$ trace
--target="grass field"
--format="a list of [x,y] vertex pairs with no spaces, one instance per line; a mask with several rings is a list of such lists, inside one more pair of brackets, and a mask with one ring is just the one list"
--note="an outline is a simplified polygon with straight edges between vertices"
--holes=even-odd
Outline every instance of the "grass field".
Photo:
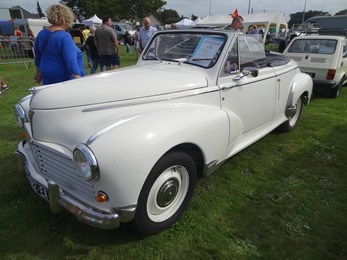
[[[293,132],[285,134],[270,134],[229,160],[211,176],[198,181],[195,193],[188,209],[179,222],[167,231],[154,236],[144,237],[131,233],[128,225],[122,225],[118,230],[101,230],[82,224],[66,213],[55,215],[51,213],[48,204],[36,195],[31,189],[25,175],[17,170],[17,164],[14,152],[19,141],[21,132],[16,125],[11,108],[28,92],[28,88],[34,86],[34,65],[27,70],[23,64],[11,65],[0,65],[0,74],[7,82],[10,88],[0,100],[0,175],[2,180],[0,186],[0,259],[246,259],[347,259],[347,92],[347,87],[342,88],[341,96],[336,99],[330,99],[324,96],[315,96],[308,107],[304,108],[299,126]],[[121,62],[123,67],[134,63],[134,57],[124,56],[125,51],[122,46]]]

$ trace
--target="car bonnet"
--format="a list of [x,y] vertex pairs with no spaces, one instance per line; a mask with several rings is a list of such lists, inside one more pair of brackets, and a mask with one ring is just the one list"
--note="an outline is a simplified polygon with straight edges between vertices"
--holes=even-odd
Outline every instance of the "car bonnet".
[[205,87],[207,86],[207,80],[202,74],[186,72],[183,66],[178,66],[159,64],[161,65],[143,66],[134,66],[108,72],[100,73],[78,79],[66,81],[62,83],[55,84],[34,88],[34,94],[31,103],[31,109],[52,109],[93,105],[97,104],[123,101],[121,102],[132,101],[138,98],[143,98],[164,95],[169,95],[172,93],[185,91]]

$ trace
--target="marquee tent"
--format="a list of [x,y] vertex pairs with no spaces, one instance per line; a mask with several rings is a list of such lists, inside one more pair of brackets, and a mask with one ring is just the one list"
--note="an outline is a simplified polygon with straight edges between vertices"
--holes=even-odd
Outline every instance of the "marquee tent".
[[27,19],[28,25],[31,29],[35,37],[38,35],[38,34],[42,29],[47,27],[51,25],[48,21],[47,18],[43,18],[37,19],[29,18]]
[[185,18],[180,21],[176,23],[177,28],[181,29],[188,28],[194,25],[192,20],[187,18]]
[[[241,16],[244,18],[242,33],[248,33],[252,30],[253,26],[257,26],[259,28],[263,28],[264,35],[271,34],[276,38],[278,37],[281,30],[283,30],[285,36],[288,29],[288,25],[283,15],[283,13],[279,12],[270,12],[266,13],[259,13]],[[196,24],[201,25],[210,25],[222,27],[228,26],[232,21],[231,15],[212,15],[206,17]],[[265,44],[265,36],[263,42]]]
[[196,25],[197,23],[201,21],[201,17],[200,19],[199,17],[195,19],[192,23],[192,25]]
[[88,19],[82,21],[83,24],[91,26],[96,26],[96,27],[102,24],[102,20],[95,14],[94,16]]

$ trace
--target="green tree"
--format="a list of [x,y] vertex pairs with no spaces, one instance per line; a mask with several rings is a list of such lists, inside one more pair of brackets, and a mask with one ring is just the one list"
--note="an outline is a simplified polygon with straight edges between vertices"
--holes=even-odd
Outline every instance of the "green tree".
[[335,15],[347,15],[347,9],[343,9],[345,10],[342,10],[336,13]]
[[141,19],[147,15],[155,13],[163,7],[167,3],[162,0],[153,0],[149,1],[143,0],[117,0],[109,1],[87,0],[62,0],[59,2],[68,6],[73,9],[74,14],[78,17],[83,17],[87,18],[96,14],[100,17],[110,16],[113,20],[124,19],[130,19],[139,18]]
[[38,1],[37,2],[37,10],[36,8],[38,15],[39,18],[45,17],[45,16],[42,11],[42,10]]
[[178,15],[177,11],[170,9],[164,9],[159,11],[155,14],[157,18],[161,21],[162,24],[169,24],[178,22],[180,20],[180,16]]
[[144,0],[127,0],[123,1],[121,0],[117,0],[121,3],[119,3],[120,11],[122,11],[116,15],[122,19],[130,19],[139,18],[141,19],[146,16],[157,13],[166,3],[166,1],[160,0],[150,0],[152,1]]
[[[288,27],[291,28],[292,25],[295,24],[302,24],[303,14],[304,12],[297,12],[293,14],[290,14],[290,19],[288,23]],[[331,15],[327,12],[319,11],[315,11],[309,10],[311,11],[305,12],[304,18],[304,20],[306,20],[312,17],[317,16],[329,16]]]

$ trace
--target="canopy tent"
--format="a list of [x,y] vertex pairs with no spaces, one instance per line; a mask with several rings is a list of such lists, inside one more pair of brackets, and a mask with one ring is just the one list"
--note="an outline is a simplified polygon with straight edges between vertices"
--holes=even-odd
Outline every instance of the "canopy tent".
[[12,24],[7,20],[4,20],[0,18],[0,34],[5,35],[10,35],[14,33],[14,28]]
[[187,18],[185,18],[180,21],[176,23],[177,28],[181,29],[188,28],[194,25],[192,20]]
[[[283,13],[279,12],[271,12],[267,13],[259,13],[241,16],[244,18],[242,33],[248,33],[252,30],[253,26],[263,29],[264,35],[270,34],[274,37],[279,37],[280,30],[284,30],[284,37],[288,29],[288,25],[283,15]],[[228,26],[233,21],[230,15],[212,15],[206,17],[196,24],[201,25],[210,25],[222,27]],[[265,43],[265,36],[262,43]]]
[[91,26],[95,26],[97,27],[102,24],[102,20],[95,14],[94,16],[88,19],[82,21],[83,24]]
[[27,19],[28,25],[32,31],[35,37],[38,35],[38,34],[42,29],[47,27],[51,25],[48,21],[47,18],[44,18],[36,19],[29,18]]
[[201,21],[201,17],[200,19],[199,17],[193,21],[192,24],[192,25],[196,25],[197,23]]

